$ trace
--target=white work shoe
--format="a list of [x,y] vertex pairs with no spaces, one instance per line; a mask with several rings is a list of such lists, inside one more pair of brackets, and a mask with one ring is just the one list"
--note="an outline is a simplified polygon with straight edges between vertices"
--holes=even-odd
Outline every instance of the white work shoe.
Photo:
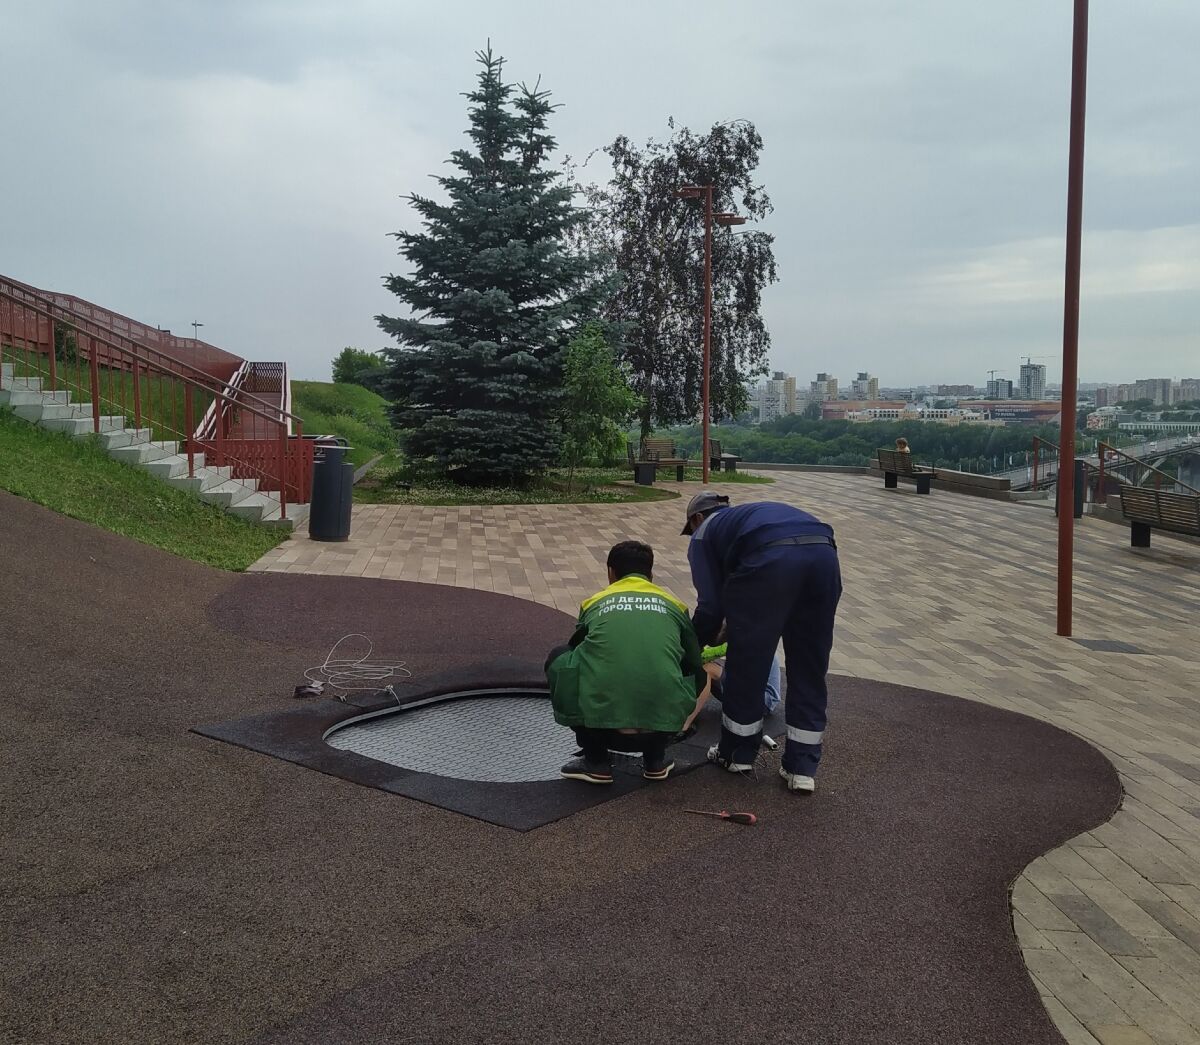
[[712,762],[733,773],[750,773],[754,769],[753,765],[733,762],[719,755],[719,745],[714,744],[707,750],[707,757],[708,761]]
[[810,776],[789,772],[781,766],[780,775],[786,782],[788,791],[811,795],[815,790],[815,779]]

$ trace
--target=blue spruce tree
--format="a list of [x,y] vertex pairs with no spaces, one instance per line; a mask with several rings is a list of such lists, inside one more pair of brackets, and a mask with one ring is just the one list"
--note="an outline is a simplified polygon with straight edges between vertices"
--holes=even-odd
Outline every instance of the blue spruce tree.
[[482,67],[476,89],[468,94],[472,149],[455,150],[448,161],[457,172],[437,179],[447,198],[443,203],[416,194],[406,197],[422,218],[422,231],[394,233],[412,272],[385,277],[385,285],[411,309],[411,318],[376,317],[381,328],[401,346],[385,350],[391,368],[385,384],[410,459],[431,461],[441,473],[464,483],[519,484],[559,460],[562,436],[554,421],[564,348],[581,324],[596,313],[603,288],[595,279],[595,264],[569,247],[568,236],[585,216],[572,205],[572,191],[546,162],[556,143],[546,128],[552,106],[547,92],[503,82],[503,61],[488,49],[477,56]]

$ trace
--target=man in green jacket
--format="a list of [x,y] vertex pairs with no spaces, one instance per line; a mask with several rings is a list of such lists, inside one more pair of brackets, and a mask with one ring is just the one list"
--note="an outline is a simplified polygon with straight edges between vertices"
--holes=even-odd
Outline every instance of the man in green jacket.
[[607,560],[609,586],[583,602],[571,642],[552,651],[545,665],[556,722],[574,729],[583,755],[562,767],[561,776],[596,784],[613,783],[610,750],[642,752],[644,777],[664,781],[675,764],[666,757],[666,747],[687,720],[708,683],[697,638],[684,603],[652,583],[653,551],[647,544],[627,540],[612,547]]

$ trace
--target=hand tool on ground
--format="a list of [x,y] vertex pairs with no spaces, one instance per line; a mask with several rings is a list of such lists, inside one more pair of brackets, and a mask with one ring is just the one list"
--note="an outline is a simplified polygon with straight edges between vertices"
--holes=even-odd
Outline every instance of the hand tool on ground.
[[685,812],[700,815],[706,815],[741,824],[748,826],[752,826],[757,822],[757,818],[755,814],[747,812],[735,812],[731,813],[727,811],[714,812],[691,809],[686,809]]

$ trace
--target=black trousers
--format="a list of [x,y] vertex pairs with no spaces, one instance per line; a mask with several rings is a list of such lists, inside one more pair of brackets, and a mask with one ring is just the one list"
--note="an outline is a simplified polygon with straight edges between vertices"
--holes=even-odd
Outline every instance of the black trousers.
[[609,763],[610,757],[609,752],[641,753],[646,761],[663,761],[668,744],[674,739],[674,734],[665,732],[622,733],[616,730],[583,728],[574,729],[577,741],[587,761]]
[[[577,742],[584,753],[585,759],[590,762],[610,762],[609,752],[640,753],[647,759],[661,761],[668,745],[674,737],[673,733],[661,732],[623,733],[616,730],[579,727],[574,730]],[[563,644],[552,649],[545,663],[547,673],[551,663],[559,656],[569,651],[569,645]]]

